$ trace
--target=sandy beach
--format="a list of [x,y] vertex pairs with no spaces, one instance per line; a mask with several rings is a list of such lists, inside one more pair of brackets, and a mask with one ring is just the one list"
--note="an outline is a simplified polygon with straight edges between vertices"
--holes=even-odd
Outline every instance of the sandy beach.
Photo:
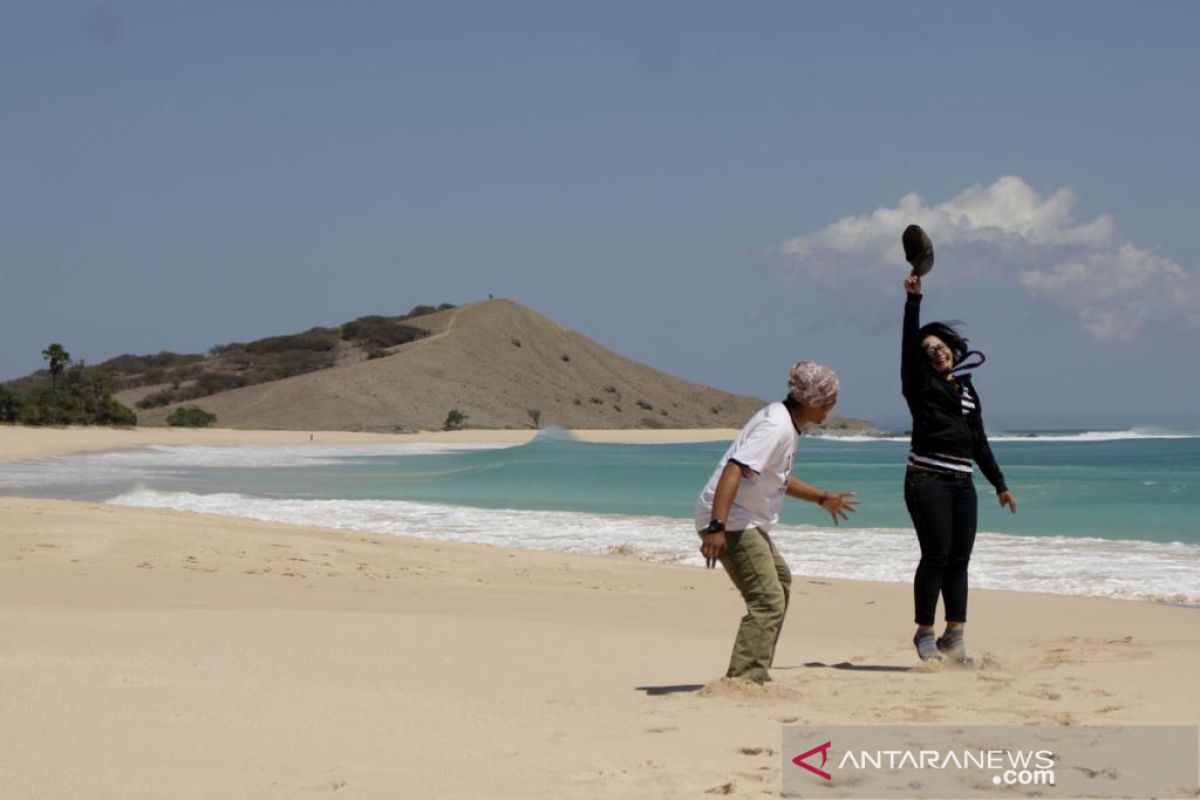
[[[884,723],[1035,724],[1198,723],[1200,702],[1192,677],[1200,655],[1198,611],[1145,602],[979,591],[972,593],[972,638],[978,669],[915,669],[911,643],[909,586],[797,578],[772,684],[758,687],[720,681],[742,606],[722,572],[607,557],[570,556],[295,527],[182,513],[38,499],[0,498],[0,795],[17,798],[112,798],[475,797],[532,798],[772,796],[780,790],[780,725]],[[152,444],[292,444],[308,441],[308,432],[2,429],[0,452],[13,459]],[[533,431],[428,434],[453,441],[525,441]],[[415,441],[414,436],[316,433],[313,442]],[[635,432],[637,441],[692,440],[697,432]]]
[[[0,425],[0,460],[34,459],[74,453],[160,445],[222,446],[239,445],[372,444],[425,442],[518,444],[527,442],[537,435],[537,430],[488,430],[430,431],[415,433],[364,433],[341,431],[252,431],[228,429],[197,429],[158,427],[121,429],[93,427],[39,428]],[[730,440],[736,436],[737,429],[719,429],[679,430],[575,430],[570,434],[591,442],[629,443],[655,443]]]

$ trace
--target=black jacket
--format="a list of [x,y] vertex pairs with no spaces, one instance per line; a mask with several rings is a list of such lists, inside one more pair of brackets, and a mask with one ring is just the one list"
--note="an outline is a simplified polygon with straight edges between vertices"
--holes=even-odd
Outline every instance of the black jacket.
[[954,379],[967,387],[975,401],[976,409],[964,415],[959,391],[955,384],[937,375],[924,355],[919,337],[921,296],[909,293],[907,297],[903,324],[901,366],[902,390],[912,416],[912,450],[925,455],[941,454],[974,460],[999,494],[1007,489],[1003,475],[991,451],[982,421],[982,404],[968,374]]

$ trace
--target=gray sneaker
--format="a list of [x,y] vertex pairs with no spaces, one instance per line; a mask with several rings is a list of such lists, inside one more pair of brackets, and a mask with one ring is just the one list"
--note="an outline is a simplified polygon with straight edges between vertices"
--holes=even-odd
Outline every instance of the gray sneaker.
[[954,635],[949,633],[936,639],[936,649],[952,661],[963,666],[972,666],[975,660],[967,654],[964,637],[961,633]]
[[919,658],[923,661],[938,661],[942,660],[942,656],[937,645],[937,641],[934,634],[931,632],[923,634],[915,634],[913,638],[913,643],[916,648]]

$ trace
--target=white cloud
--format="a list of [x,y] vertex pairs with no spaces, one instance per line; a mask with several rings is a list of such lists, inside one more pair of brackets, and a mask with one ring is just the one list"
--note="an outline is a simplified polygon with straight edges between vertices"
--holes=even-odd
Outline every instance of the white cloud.
[[880,208],[867,214],[843,218],[816,232],[788,240],[778,247],[790,271],[835,294],[851,291],[860,296],[865,286],[878,286],[880,292],[894,291],[904,270],[900,234],[908,224],[920,224],[934,240],[938,263],[953,263],[956,277],[968,277],[1001,266],[1030,294],[1073,313],[1088,333],[1099,339],[1128,339],[1152,321],[1187,329],[1200,327],[1200,276],[1185,270],[1172,260],[1118,240],[1112,218],[1108,214],[1081,224],[1072,215],[1078,199],[1070,189],[1060,189],[1044,197],[1019,177],[1006,176],[989,185],[974,185],[948,201],[928,206],[917,194],[904,195],[896,206]]

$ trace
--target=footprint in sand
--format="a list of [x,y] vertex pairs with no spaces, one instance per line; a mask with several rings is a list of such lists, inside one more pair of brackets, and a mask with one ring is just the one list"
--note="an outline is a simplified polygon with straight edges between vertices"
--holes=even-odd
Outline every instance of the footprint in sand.
[[738,778],[747,781],[757,783],[761,783],[766,779],[763,775],[756,773],[736,772],[732,774]]
[[741,754],[749,756],[756,756],[765,754],[769,757],[775,755],[776,751],[769,747],[743,747],[738,750]]

